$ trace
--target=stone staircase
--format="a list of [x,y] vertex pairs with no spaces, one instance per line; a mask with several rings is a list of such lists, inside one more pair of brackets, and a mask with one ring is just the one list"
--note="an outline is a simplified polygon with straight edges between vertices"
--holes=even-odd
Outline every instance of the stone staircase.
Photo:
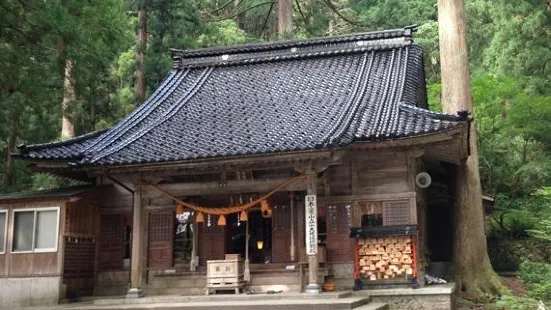
[[[118,298],[102,299],[96,299],[86,302],[63,305],[56,308],[47,309],[70,310],[121,310],[126,309],[195,310],[215,309],[230,310],[260,310],[264,309],[277,310],[343,310],[347,309],[366,310],[388,310],[388,304],[373,302],[369,296],[357,296],[349,292],[333,292],[314,295],[294,293],[239,295],[189,296],[160,296],[131,299]],[[41,308],[32,308],[36,310],[41,310]]]

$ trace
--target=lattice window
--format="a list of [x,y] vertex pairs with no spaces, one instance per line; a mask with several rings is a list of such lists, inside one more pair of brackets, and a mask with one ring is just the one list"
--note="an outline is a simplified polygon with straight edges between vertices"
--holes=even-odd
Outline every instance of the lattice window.
[[392,226],[407,225],[411,224],[410,207],[409,201],[406,200],[404,201],[388,202],[384,203],[384,214],[383,221],[384,219],[383,226]]
[[63,275],[64,279],[79,278],[94,278],[95,245],[95,240],[92,238],[85,238],[65,237],[64,268]]
[[101,215],[101,228],[100,241],[101,247],[113,247],[122,246],[124,238],[124,228],[121,222],[121,215],[118,214],[114,215]]
[[172,240],[172,236],[173,232],[172,228],[174,219],[173,218],[172,213],[159,212],[157,213],[151,213],[149,219],[149,234],[150,242],[157,242],[161,241]]

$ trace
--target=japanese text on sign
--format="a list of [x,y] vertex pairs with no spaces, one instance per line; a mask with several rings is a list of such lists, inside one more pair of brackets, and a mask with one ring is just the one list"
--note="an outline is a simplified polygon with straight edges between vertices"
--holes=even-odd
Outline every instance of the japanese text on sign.
[[317,212],[316,195],[305,195],[305,203],[306,237],[306,255],[317,255],[317,242],[318,244],[317,235]]

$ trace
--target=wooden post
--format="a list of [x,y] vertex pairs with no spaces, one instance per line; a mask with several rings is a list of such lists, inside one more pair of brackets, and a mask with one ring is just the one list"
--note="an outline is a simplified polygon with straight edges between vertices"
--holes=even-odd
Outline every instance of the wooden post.
[[134,193],[133,206],[133,221],[132,236],[131,271],[130,275],[131,279],[131,286],[125,298],[136,298],[144,296],[143,287],[143,270],[142,253],[143,241],[142,216],[143,209],[142,206],[142,190],[140,186],[137,186]]
[[[306,214],[305,218],[306,236],[306,248],[309,248],[308,242],[311,241],[309,237],[309,225],[307,225],[313,221],[316,228],[315,237],[313,235],[315,252],[313,253],[308,253],[308,275],[309,283],[306,289],[306,293],[313,294],[319,294],[321,291],[320,286],[317,282],[318,278],[318,268],[317,243],[317,207],[315,203],[314,204],[315,211],[313,218],[309,218],[309,212],[307,211],[309,207],[309,202],[305,201],[305,208]],[[317,174],[314,170],[308,172],[307,191],[307,200],[309,195],[313,195],[315,198],[317,187]]]
[[295,242],[295,235],[294,222],[295,218],[294,211],[294,193],[292,190],[289,195],[290,199],[290,228],[291,232],[290,253],[290,259],[293,263],[295,260],[296,255]]
[[248,209],[247,212],[247,220],[245,226],[246,224],[246,235],[245,242],[246,240],[245,249],[245,258],[244,275],[244,279],[247,283],[251,281],[250,269],[249,250],[249,241],[250,237],[249,228],[249,223],[251,219],[248,213]]
[[192,252],[190,262],[190,271],[196,271],[199,262],[198,261],[198,225],[195,221],[193,216],[192,220]]

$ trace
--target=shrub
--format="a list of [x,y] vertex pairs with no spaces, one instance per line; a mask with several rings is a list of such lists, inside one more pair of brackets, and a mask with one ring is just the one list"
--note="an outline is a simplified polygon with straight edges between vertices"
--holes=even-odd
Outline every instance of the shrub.
[[528,295],[533,298],[540,300],[547,301],[551,301],[551,264],[530,262],[526,261],[520,265],[519,276],[522,281],[527,285],[528,291]]

